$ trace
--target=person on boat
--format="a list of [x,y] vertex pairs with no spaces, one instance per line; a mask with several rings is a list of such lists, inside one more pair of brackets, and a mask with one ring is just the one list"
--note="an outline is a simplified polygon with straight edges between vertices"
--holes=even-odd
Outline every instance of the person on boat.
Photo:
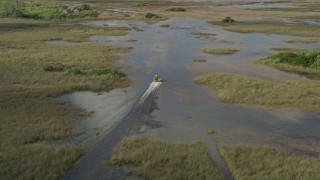
[[155,75],[153,81],[156,82],[160,82],[161,80],[160,76],[159,75]]

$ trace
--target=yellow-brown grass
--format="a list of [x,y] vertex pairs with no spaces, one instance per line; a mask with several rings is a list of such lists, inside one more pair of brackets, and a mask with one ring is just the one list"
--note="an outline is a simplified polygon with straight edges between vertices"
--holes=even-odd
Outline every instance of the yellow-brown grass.
[[207,153],[204,145],[200,142],[195,142],[191,144],[176,144],[165,142],[134,138],[126,138],[115,148],[112,156],[108,163],[114,165],[123,165],[134,166],[136,167],[134,171],[130,172],[148,179],[223,179],[222,173],[217,168]]
[[131,48],[105,46],[89,42],[65,45],[56,45],[48,44],[44,41],[55,39],[60,39],[76,41],[86,41],[87,37],[94,34],[107,35],[124,35],[128,33],[128,28],[93,28],[80,25],[75,25],[70,22],[66,25],[52,23],[49,27],[47,23],[30,20],[25,21],[15,20],[11,22],[4,22],[6,28],[1,28],[0,43],[0,147],[0,176],[4,179],[59,179],[85,151],[83,148],[70,146],[66,147],[47,147],[44,142],[37,146],[35,143],[56,140],[62,140],[73,136],[78,133],[73,131],[73,126],[76,120],[89,114],[83,110],[65,104],[54,98],[62,94],[78,90],[90,90],[95,91],[110,90],[117,87],[123,87],[129,85],[129,81],[125,74],[121,73],[115,62],[121,58],[116,54],[125,52]]
[[289,106],[311,111],[320,111],[320,105],[319,101],[320,93],[320,87],[319,83],[312,81],[305,80],[303,81],[289,81],[286,83],[279,83],[263,80],[253,78],[246,76],[227,73],[212,73],[200,76],[194,79],[195,82],[207,86],[215,92],[220,100],[224,102],[233,103],[240,103],[261,105],[270,107]]
[[241,145],[233,145],[231,146],[223,146],[219,148],[220,153],[225,160],[229,169],[231,173],[235,179],[320,179],[320,159],[301,156],[290,153],[283,150],[261,147],[257,146]]

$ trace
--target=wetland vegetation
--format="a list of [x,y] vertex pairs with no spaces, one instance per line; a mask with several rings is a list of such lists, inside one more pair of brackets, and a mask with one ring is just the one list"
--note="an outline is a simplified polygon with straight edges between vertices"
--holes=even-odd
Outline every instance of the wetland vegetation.
[[125,139],[115,148],[111,159],[107,162],[112,165],[119,165],[134,166],[133,171],[127,173],[132,173],[145,178],[158,179],[223,179],[223,177],[216,166],[207,153],[204,145],[199,141],[189,144],[176,144],[165,142],[130,137]]
[[301,179],[320,179],[320,174],[319,170],[320,166],[320,159],[298,155],[284,151],[283,150],[264,147],[248,145],[229,145],[227,146],[221,146],[219,150],[222,156],[225,160],[228,167],[235,179]]
[[193,62],[199,62],[200,63],[207,62],[207,60],[203,59],[194,59]]
[[213,24],[223,26],[225,30],[236,32],[246,33],[255,32],[270,34],[292,35],[297,36],[316,37],[320,37],[320,35],[319,26],[313,25],[293,24],[289,24],[274,22],[237,22],[231,23],[213,22]]
[[[85,148],[78,146],[62,146],[52,147],[45,144],[47,142],[69,138],[75,136],[78,132],[73,131],[73,125],[76,120],[90,113],[62,102],[54,98],[62,94],[79,90],[89,90],[93,91],[110,90],[116,87],[123,87],[129,85],[129,80],[114,63],[121,58],[116,54],[128,51],[130,47],[119,47],[105,46],[90,42],[86,42],[88,37],[93,34],[110,35],[124,35],[129,33],[129,28],[94,28],[81,25],[67,25],[63,23],[39,21],[15,19],[3,19],[0,23],[1,28],[0,45],[0,62],[1,66],[0,73],[0,146],[1,150],[0,157],[0,173],[2,178],[9,179],[58,179],[72,166],[75,161],[85,153]],[[75,44],[55,45],[46,43],[46,41],[57,39],[82,42]]]
[[288,81],[285,83],[275,82],[257,79],[246,76],[233,74],[229,73],[212,73],[204,75],[195,78],[194,81],[197,83],[204,85],[208,87],[215,92],[220,101],[231,103],[239,103],[261,105],[270,107],[289,106],[311,111],[319,111],[320,105],[318,99],[320,95],[320,86],[317,82],[308,80],[294,81]]
[[66,6],[60,6],[57,4],[49,3],[45,3],[25,2],[17,0],[9,1],[10,0],[5,0],[0,3],[0,16],[5,17],[31,18],[36,19],[54,19],[75,18],[96,17],[100,14],[98,11],[91,9],[90,5],[84,4],[78,6],[80,7],[77,8],[77,12],[73,13],[71,13],[76,7],[75,7],[71,10]]
[[294,38],[286,40],[286,42],[291,43],[315,43],[320,41],[320,38],[318,37],[310,37],[312,38],[308,37],[303,37],[305,38]]
[[285,71],[296,73],[306,76],[309,78],[314,79],[319,79],[320,77],[320,50],[318,49],[307,50],[305,49],[298,49],[300,50],[281,51],[273,55],[263,58],[254,61],[254,63],[266,65]]
[[202,51],[208,54],[223,55],[229,55],[233,54],[238,51],[239,51],[238,49],[234,48],[207,48]]
[[[109,90],[130,85],[130,80],[116,63],[120,58],[118,54],[130,51],[130,47],[100,45],[87,39],[92,35],[111,36],[121,36],[128,35],[132,29],[125,27],[90,27],[79,23],[91,18],[104,19],[140,19],[150,22],[157,22],[171,16],[185,16],[215,20],[213,24],[223,26],[225,30],[244,33],[253,32],[271,34],[294,35],[303,37],[288,39],[288,43],[318,43],[320,35],[319,26],[303,24],[288,24],[270,21],[248,22],[236,22],[230,17],[225,19],[226,24],[220,21],[227,16],[240,18],[262,17],[273,18],[297,18],[320,19],[318,11],[319,2],[298,2],[304,8],[277,8],[237,9],[218,4],[187,2],[159,2],[139,1],[111,2],[106,5],[99,1],[91,2],[89,6],[82,3],[70,2],[70,6],[82,7],[84,11],[73,13],[63,13],[61,4],[45,1],[27,2],[6,0],[0,2],[0,145],[0,176],[4,179],[59,179],[87,151],[87,147],[68,145],[48,145],[47,142],[61,141],[79,134],[73,128],[76,120],[87,116],[91,113],[62,102],[56,98],[63,94],[76,91],[87,90],[96,92]],[[129,173],[149,178],[223,179],[222,175],[208,154],[204,145],[199,141],[189,144],[176,144],[143,139],[125,138],[115,149],[109,164],[116,165],[134,166]],[[308,111],[319,111],[320,88],[318,82],[308,80],[280,82],[273,82],[236,74],[222,73],[212,73],[195,78],[194,82],[207,86],[216,93],[218,98],[223,102],[252,104],[270,107],[293,107]],[[319,159],[299,156],[282,151],[268,148],[238,145],[220,147],[220,151],[235,179],[258,179],[267,177],[278,179],[319,179]],[[284,48],[272,48],[281,52],[254,62],[267,65],[286,71],[295,72],[313,78],[319,79],[319,50],[300,50]],[[198,38],[232,44],[233,40],[215,38],[216,32],[198,33],[193,34]],[[239,50],[235,48],[209,48],[202,51],[211,54],[233,54]],[[111,7],[130,7],[140,13],[118,13],[105,10]],[[52,40],[60,40],[78,43],[57,45],[47,43]],[[206,133],[215,134],[216,130],[208,127]],[[196,59],[192,62],[207,62],[203,59]],[[144,31],[138,27],[132,28],[136,31]],[[171,27],[168,23],[159,27]],[[132,39],[126,42],[135,42],[138,40]],[[178,8],[171,7],[177,4]]]

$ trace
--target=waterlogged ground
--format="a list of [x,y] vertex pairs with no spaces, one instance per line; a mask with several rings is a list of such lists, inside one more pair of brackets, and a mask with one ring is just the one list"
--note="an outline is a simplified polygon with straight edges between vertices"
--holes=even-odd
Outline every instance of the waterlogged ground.
[[[149,105],[153,108],[140,111],[143,115],[134,117],[143,117],[143,123],[138,123],[134,134],[144,137],[179,142],[190,142],[201,139],[208,146],[214,147],[218,144],[241,143],[250,143],[285,147],[298,152],[311,155],[319,155],[320,151],[316,151],[319,147],[320,132],[318,128],[320,124],[320,117],[319,113],[303,112],[292,108],[270,109],[247,105],[222,103],[205,89],[193,83],[192,78],[210,72],[220,71],[241,74],[263,79],[282,82],[289,80],[298,80],[303,78],[297,75],[287,73],[270,68],[249,63],[253,59],[272,54],[271,48],[287,47],[292,48],[312,48],[319,47],[320,43],[303,44],[299,43],[286,43],[285,41],[293,36],[271,35],[256,33],[245,34],[228,32],[219,27],[210,24],[205,21],[183,18],[173,18],[154,24],[150,24],[140,21],[101,21],[87,22],[86,25],[97,26],[126,26],[140,29],[144,31],[132,31],[131,35],[114,37],[90,36],[91,40],[104,45],[110,45],[133,46],[133,50],[123,55],[124,61],[122,61],[125,70],[134,83],[132,87],[127,89],[120,89],[99,95],[87,92],[79,92],[63,96],[62,99],[93,112],[92,116],[79,122],[75,127],[86,132],[95,129],[109,130],[120,122],[124,109],[132,107],[147,88],[152,80],[153,75],[159,74],[164,80],[157,94]],[[234,55],[211,55],[201,52],[205,48],[212,48],[215,47],[230,47],[240,49]],[[210,38],[198,37],[192,33],[215,33]],[[211,136],[206,133],[206,128],[214,128],[217,133]],[[216,149],[211,148],[211,155],[219,164]],[[85,142],[94,136],[88,133],[80,140]],[[206,59],[205,63],[191,62],[195,59]],[[161,25],[169,25],[169,27],[161,27]],[[218,166],[223,170],[223,165]],[[148,126],[148,121],[152,122]]]

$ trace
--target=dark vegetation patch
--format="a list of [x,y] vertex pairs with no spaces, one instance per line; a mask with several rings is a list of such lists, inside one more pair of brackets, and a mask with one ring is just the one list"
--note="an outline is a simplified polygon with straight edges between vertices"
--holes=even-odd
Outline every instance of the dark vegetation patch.
[[167,28],[171,26],[168,24],[164,24],[159,26],[162,27]]
[[174,7],[167,9],[167,11],[180,12],[186,12],[186,9],[185,8],[177,7]]
[[147,15],[146,13],[144,17],[148,19],[158,19],[161,17],[159,15],[151,13],[147,13]]
[[254,63],[268,65],[284,71],[286,71],[300,74],[312,79],[320,79],[320,50],[316,49],[312,50],[299,49],[301,50],[283,51],[279,52],[273,55],[263,58],[254,61]]
[[273,63],[281,63],[288,64],[296,66],[301,66],[307,68],[311,68],[320,69],[320,50],[298,50],[293,52],[291,51],[287,51],[279,52],[276,54],[269,57],[269,61]]
[[222,21],[224,23],[233,23],[236,21],[234,19],[229,16],[225,17]]
[[114,150],[112,156],[108,163],[112,165],[119,165],[134,166],[133,171],[127,173],[141,176],[148,179],[223,179],[223,175],[218,169],[207,153],[204,145],[200,142],[195,142],[191,144],[175,144],[167,142],[156,141],[144,139],[132,138],[125,138]]
[[276,51],[296,51],[296,49],[294,48],[278,47],[280,48],[271,48],[271,50]]

